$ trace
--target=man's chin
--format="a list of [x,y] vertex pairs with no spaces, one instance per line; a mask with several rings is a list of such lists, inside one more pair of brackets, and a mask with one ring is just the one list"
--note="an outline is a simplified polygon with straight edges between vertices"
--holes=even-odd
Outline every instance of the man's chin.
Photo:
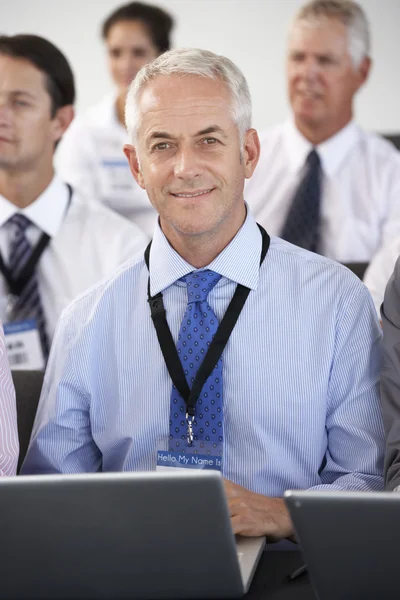
[[168,236],[167,232],[172,230],[177,234],[181,236],[186,236],[195,238],[199,238],[210,235],[218,228],[219,220],[214,221],[209,218],[194,218],[178,220],[170,220],[166,227],[162,225],[164,231]]
[[303,123],[309,127],[316,127],[321,120],[321,117],[316,110],[307,109],[303,107],[297,108],[294,112],[295,121],[299,123]]
[[175,227],[175,230],[181,234],[181,235],[195,237],[202,237],[210,234],[215,228],[210,228],[210,223],[206,224],[208,225],[196,224],[179,225]]

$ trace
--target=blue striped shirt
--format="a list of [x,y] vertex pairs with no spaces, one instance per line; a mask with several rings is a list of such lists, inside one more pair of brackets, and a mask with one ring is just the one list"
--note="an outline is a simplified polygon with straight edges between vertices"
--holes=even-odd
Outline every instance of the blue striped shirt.
[[[221,321],[238,282],[252,289],[223,354],[224,402],[224,441],[223,476],[256,492],[279,497],[287,489],[312,488],[361,490],[382,489],[384,436],[378,389],[380,361],[380,328],[369,292],[351,272],[337,263],[274,238],[261,270],[259,266],[262,238],[250,213],[238,234],[208,267],[223,276],[207,299]],[[133,471],[156,469],[156,452],[168,439],[171,383],[159,346],[147,302],[148,271],[142,256],[125,264],[114,277],[90,289],[63,312],[55,336],[30,447],[23,468],[24,473],[72,473],[98,471]],[[150,254],[152,296],[162,290],[170,329],[176,341],[187,302],[186,285],[178,279],[195,269],[174,251],[157,226]]]

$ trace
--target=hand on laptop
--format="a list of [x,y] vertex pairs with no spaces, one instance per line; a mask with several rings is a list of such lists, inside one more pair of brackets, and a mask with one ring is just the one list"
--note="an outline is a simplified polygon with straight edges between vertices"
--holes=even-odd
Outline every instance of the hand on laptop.
[[252,537],[265,536],[271,541],[277,541],[283,538],[291,538],[294,534],[293,527],[283,498],[274,498],[265,496],[251,491],[228,480],[224,479],[224,484],[229,506],[232,527],[235,534]]

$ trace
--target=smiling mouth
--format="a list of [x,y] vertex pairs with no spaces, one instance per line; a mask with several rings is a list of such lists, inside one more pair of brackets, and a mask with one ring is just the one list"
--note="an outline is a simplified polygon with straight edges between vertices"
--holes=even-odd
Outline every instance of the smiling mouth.
[[172,195],[179,198],[194,198],[202,196],[211,192],[215,188],[210,188],[210,189],[188,193],[173,193],[171,192]]
[[299,90],[298,93],[302,98],[309,99],[318,99],[320,95],[315,92],[302,90]]

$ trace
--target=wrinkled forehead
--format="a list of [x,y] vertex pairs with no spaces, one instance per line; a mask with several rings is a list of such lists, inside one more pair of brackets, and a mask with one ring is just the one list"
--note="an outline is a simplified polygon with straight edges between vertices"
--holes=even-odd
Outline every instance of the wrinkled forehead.
[[139,120],[138,136],[145,134],[152,128],[165,129],[172,128],[189,130],[192,126],[195,130],[199,123],[207,119],[225,126],[232,122],[230,93],[226,84],[219,79],[214,80],[209,78],[189,75],[160,75],[146,84],[140,93],[137,105]]
[[225,105],[231,99],[227,85],[221,79],[213,79],[206,77],[194,75],[182,75],[174,74],[172,75],[160,75],[146,83],[141,92],[138,99],[138,107],[142,116],[149,112],[160,111],[167,111],[171,109],[182,109],[200,104],[206,104],[210,106],[218,106]]

